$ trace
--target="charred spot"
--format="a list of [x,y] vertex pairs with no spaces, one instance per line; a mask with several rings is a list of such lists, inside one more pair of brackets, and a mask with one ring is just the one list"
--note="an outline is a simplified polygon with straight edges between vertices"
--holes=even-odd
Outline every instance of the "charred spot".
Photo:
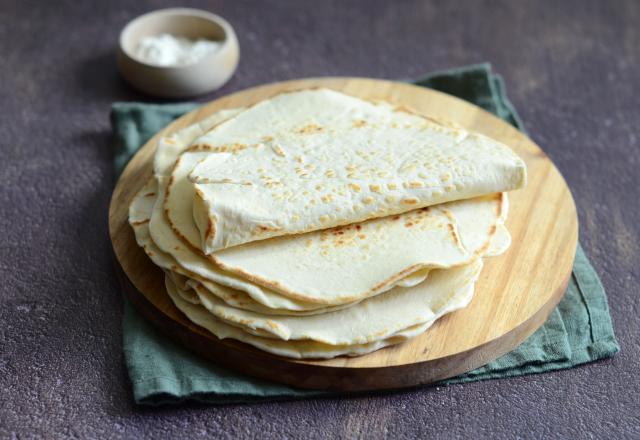
[[497,216],[500,216],[502,212],[502,205],[503,203],[502,194],[499,193],[498,196],[498,202],[496,205],[496,212]]
[[459,245],[461,245],[461,243],[456,229],[454,225],[450,223],[447,224],[450,233],[452,236],[455,242]]
[[355,225],[356,230],[358,230],[358,231],[362,229],[362,226],[360,225]]
[[316,133],[320,132],[324,130],[324,128],[316,124],[311,123],[299,129],[297,132],[301,134],[305,134]]
[[208,238],[212,237],[215,233],[215,228],[213,223],[209,217],[207,220],[207,227],[205,235],[206,238]]

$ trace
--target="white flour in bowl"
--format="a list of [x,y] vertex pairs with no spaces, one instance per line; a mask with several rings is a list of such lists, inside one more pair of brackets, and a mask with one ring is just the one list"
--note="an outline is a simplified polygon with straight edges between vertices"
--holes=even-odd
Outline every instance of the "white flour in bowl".
[[138,44],[135,50],[135,56],[140,60],[149,64],[160,66],[184,66],[196,63],[204,57],[209,54],[219,50],[221,43],[216,41],[201,39],[194,40],[165,33],[143,38]]

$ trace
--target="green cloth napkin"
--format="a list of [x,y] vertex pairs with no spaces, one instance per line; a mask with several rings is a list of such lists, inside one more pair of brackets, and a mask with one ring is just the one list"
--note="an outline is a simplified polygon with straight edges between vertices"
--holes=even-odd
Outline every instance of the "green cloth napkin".
[[[200,358],[164,336],[143,319],[125,298],[123,325],[123,345],[126,363],[136,403],[154,405],[191,400],[217,404],[222,403],[311,397],[330,394],[325,392],[301,390],[245,376]],[[615,355],[620,350],[613,331],[605,292],[599,279],[580,246],[578,247],[571,280],[565,296],[544,325],[515,350],[480,368],[440,383],[450,384],[544,372],[567,368]],[[480,64],[432,74],[414,83],[422,86],[429,87],[467,100],[495,114],[523,131],[524,127],[512,104],[508,101],[501,77],[492,73],[490,64]],[[196,107],[196,103],[157,105],[135,103],[115,103],[112,108],[111,119],[116,139],[115,172],[120,172],[130,157],[154,134],[173,120]]]

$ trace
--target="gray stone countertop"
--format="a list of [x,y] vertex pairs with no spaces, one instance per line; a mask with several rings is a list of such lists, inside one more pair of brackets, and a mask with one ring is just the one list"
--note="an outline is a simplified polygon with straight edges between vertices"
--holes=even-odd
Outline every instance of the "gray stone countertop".
[[237,74],[224,88],[199,100],[205,101],[261,83],[311,76],[346,75],[399,79],[421,76],[424,72],[488,60],[506,79],[509,93],[533,137],[556,163],[571,187],[579,210],[581,241],[607,289],[616,332],[623,350],[614,358],[570,370],[532,376],[353,398],[337,398],[213,407],[193,404],[176,407],[142,408],[134,406],[121,351],[122,299],[114,273],[107,229],[107,209],[113,182],[111,138],[108,117],[110,103],[117,100],[155,100],[132,91],[117,75],[114,52],[119,32],[128,20],[146,11],[176,4],[168,1],[38,1],[0,0],[0,379],[0,438],[321,438],[326,437],[453,438],[640,438],[640,201],[640,2],[636,1],[355,1],[184,1],[185,5],[205,8],[224,16],[237,28],[243,56]]

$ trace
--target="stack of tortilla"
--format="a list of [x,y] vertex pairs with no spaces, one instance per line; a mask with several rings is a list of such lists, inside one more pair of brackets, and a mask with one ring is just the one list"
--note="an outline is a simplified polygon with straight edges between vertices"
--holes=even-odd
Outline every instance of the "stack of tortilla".
[[481,135],[383,103],[373,103],[327,89],[310,89],[277,95],[247,108],[223,110],[198,123],[160,139],[154,159],[154,175],[130,204],[129,220],[139,244],[155,264],[164,270],[166,290],[177,307],[191,320],[220,338],[232,338],[271,353],[294,358],[325,358],[361,355],[424,333],[441,316],[469,305],[485,257],[496,256],[507,250],[511,239],[504,225],[508,208],[506,192],[523,187],[526,180],[526,164],[505,145]]

